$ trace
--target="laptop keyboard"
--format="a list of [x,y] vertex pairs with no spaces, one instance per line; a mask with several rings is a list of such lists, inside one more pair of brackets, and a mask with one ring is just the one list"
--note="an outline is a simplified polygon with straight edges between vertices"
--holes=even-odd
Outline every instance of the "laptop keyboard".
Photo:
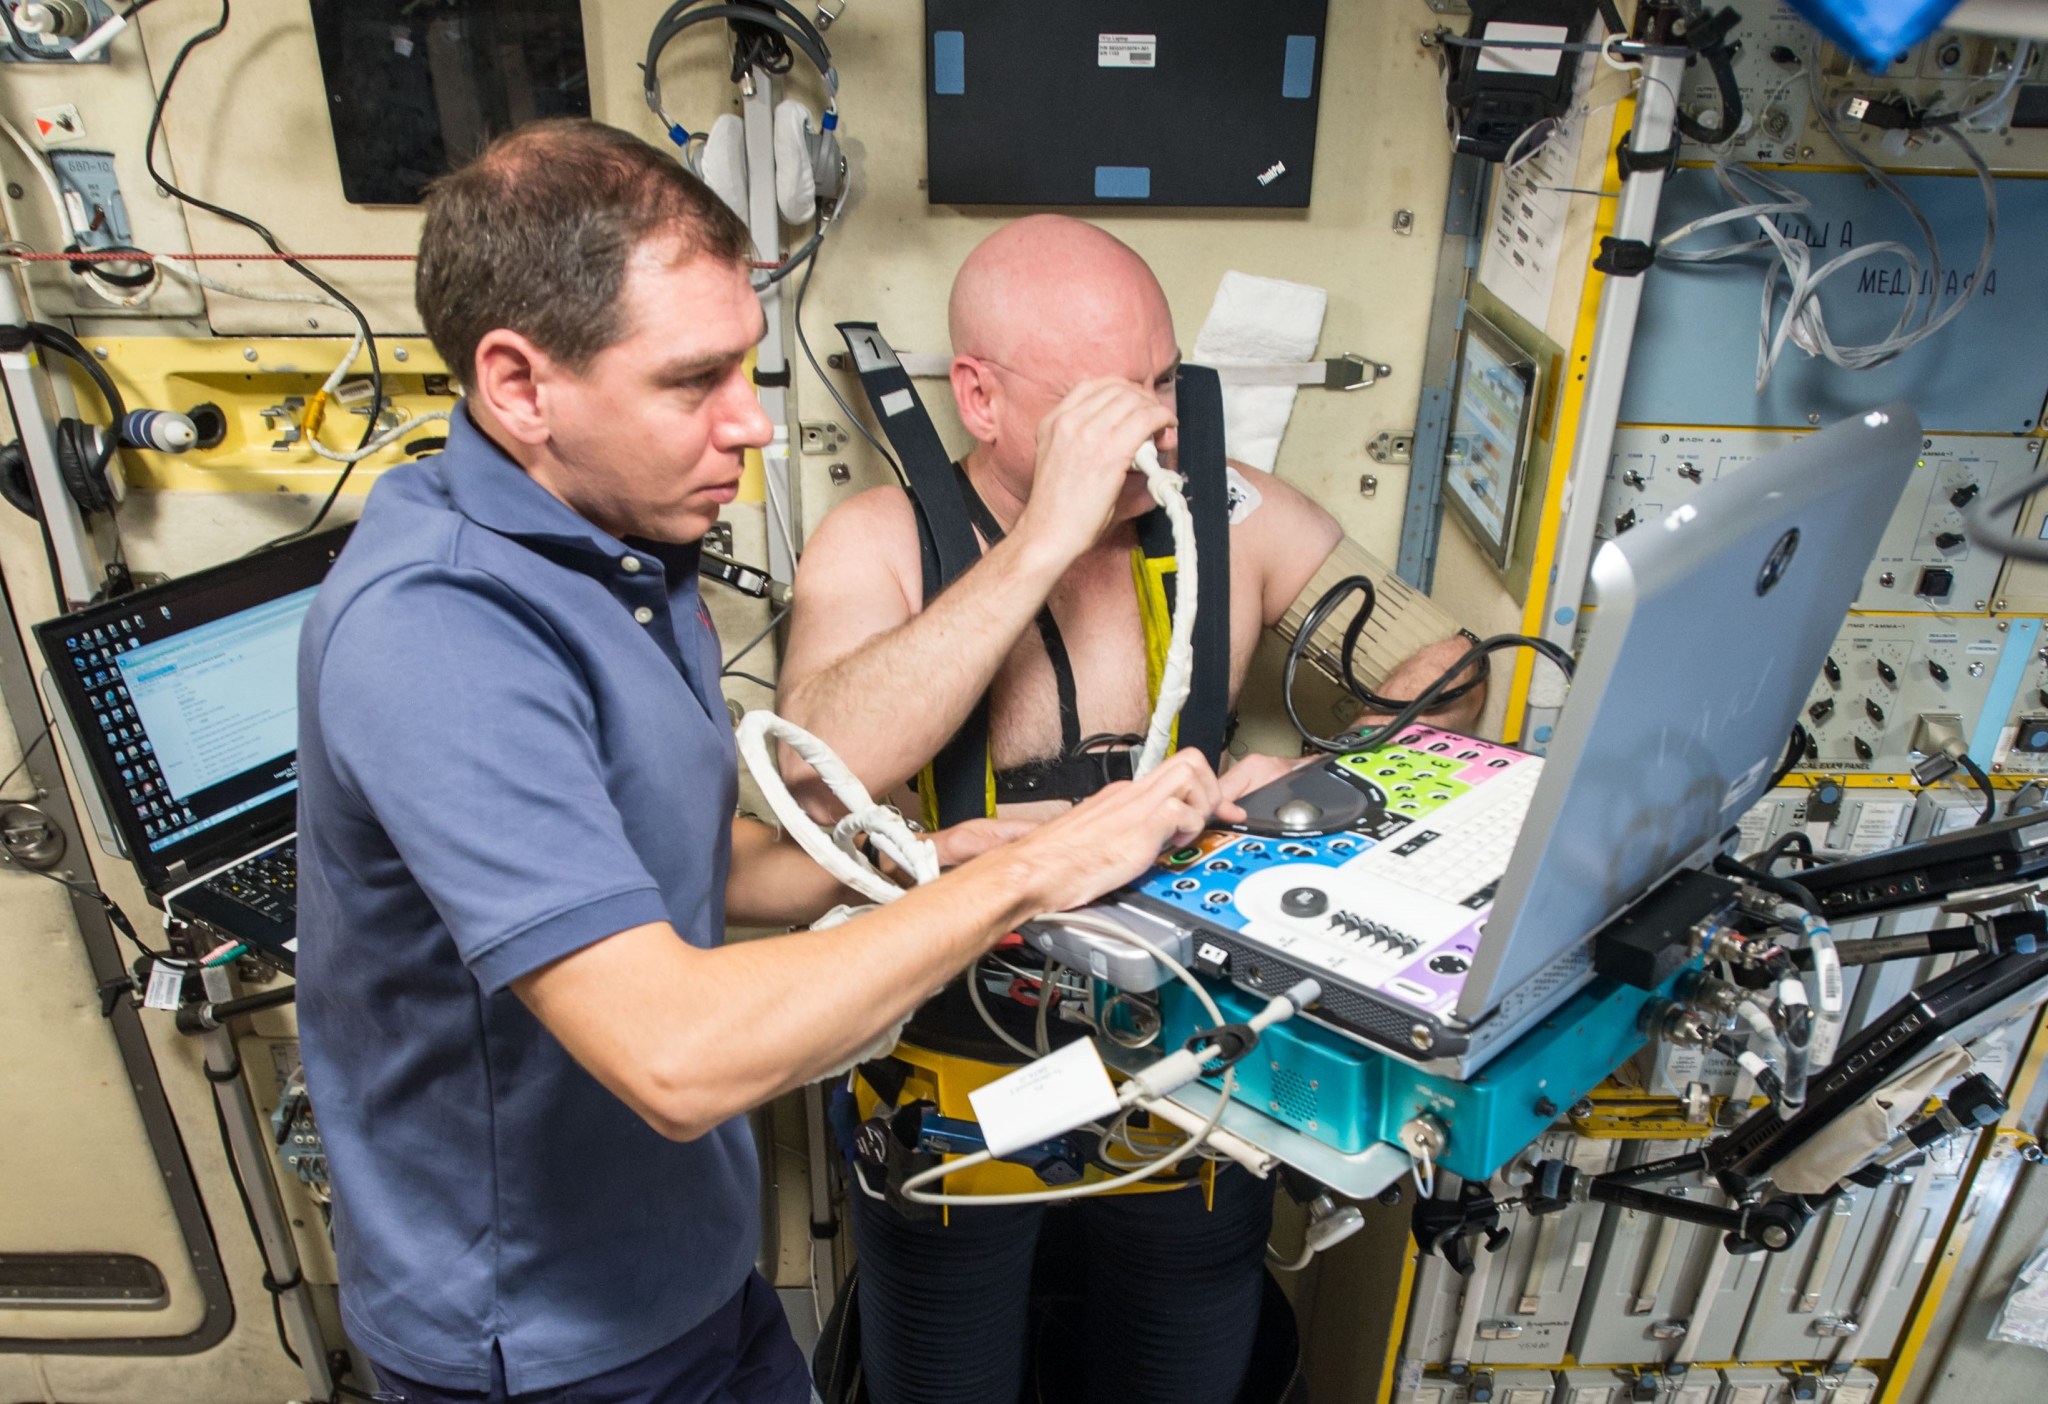
[[1528,764],[1489,783],[1482,792],[1492,803],[1464,811],[1448,834],[1426,827],[1408,840],[1379,849],[1364,866],[1413,890],[1451,903],[1470,904],[1476,896],[1489,899],[1515,848],[1541,768]]
[[272,920],[289,921],[296,917],[296,844],[284,844],[242,863],[201,885],[201,889],[228,898]]

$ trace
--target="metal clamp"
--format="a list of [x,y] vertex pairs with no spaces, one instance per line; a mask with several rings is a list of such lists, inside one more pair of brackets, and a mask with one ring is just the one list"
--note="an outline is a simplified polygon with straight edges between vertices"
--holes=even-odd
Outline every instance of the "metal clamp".
[[1383,363],[1370,362],[1356,355],[1346,354],[1324,360],[1325,373],[1324,389],[1336,391],[1346,391],[1370,387],[1379,379],[1389,377],[1392,372],[1391,366]]

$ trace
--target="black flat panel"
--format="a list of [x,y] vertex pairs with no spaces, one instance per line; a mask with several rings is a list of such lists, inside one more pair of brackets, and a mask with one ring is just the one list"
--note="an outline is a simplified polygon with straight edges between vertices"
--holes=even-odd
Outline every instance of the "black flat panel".
[[591,115],[580,0],[311,0],[312,17],[346,200],[358,204],[417,204],[426,183],[474,156],[493,137],[534,118]]
[[[958,204],[1207,206],[1303,208],[1309,205],[1328,0],[926,0],[925,51],[929,201]],[[1117,38],[1153,40],[1148,67],[1143,43],[1117,43]]]

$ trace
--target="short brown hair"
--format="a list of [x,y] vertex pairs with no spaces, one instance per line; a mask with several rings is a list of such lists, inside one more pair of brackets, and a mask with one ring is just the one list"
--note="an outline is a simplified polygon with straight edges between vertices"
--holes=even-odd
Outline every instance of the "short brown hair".
[[467,383],[481,339],[495,328],[514,329],[548,354],[579,370],[622,335],[625,313],[619,302],[629,260],[643,242],[656,236],[674,239],[678,260],[704,253],[738,263],[751,257],[750,233],[728,206],[671,157],[629,133],[585,119],[548,119],[527,124],[495,140],[474,161],[429,186],[416,273],[416,301],[427,333],[451,373]]

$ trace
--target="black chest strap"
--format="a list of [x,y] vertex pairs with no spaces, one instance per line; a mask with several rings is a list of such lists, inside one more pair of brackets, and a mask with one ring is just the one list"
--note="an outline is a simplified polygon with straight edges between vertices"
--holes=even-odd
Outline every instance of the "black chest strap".
[[[1061,730],[1061,755],[1067,757],[1076,756],[1082,748],[1076,683],[1071,661],[1058,624],[1047,603],[1036,613],[1035,624],[1054,676]],[[955,463],[954,470],[971,520],[991,549],[1007,535],[974,487],[964,468]],[[998,770],[996,774],[1000,803],[1004,772]]]

